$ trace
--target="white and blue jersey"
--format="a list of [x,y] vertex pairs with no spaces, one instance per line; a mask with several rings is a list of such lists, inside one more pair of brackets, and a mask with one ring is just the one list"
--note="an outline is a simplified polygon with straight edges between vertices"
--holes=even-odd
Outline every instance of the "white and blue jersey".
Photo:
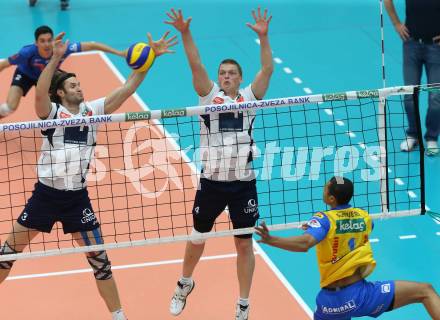
[[[43,142],[41,148],[41,154],[38,161],[37,170],[38,177],[40,182],[45,185],[60,190],[79,190],[86,187],[86,177],[91,159],[94,153],[94,149],[96,145],[96,141],[98,125],[87,125],[89,126],[71,127],[59,127],[43,130]],[[80,103],[80,109],[78,114],[73,114],[63,106],[58,104],[52,103],[52,108],[47,119],[57,119],[99,115],[104,114],[104,109],[105,97],[91,102]]]
[[[42,58],[38,52],[38,48],[35,44],[31,44],[23,47],[19,52],[7,58],[11,65],[17,65],[17,70],[31,79],[36,81],[45,67],[50,61],[50,58]],[[60,62],[60,65],[71,53],[81,52],[81,42],[70,42],[66,51],[63,57]]]
[[[217,181],[248,181],[256,179],[252,167],[252,156],[254,152],[253,129],[256,114],[255,110],[220,113],[215,113],[201,116],[200,121],[200,148],[202,167],[202,178]],[[199,105],[223,104],[257,100],[251,89],[251,85],[239,90],[238,96],[234,99],[227,96],[215,82],[210,92],[205,97],[199,97]]]

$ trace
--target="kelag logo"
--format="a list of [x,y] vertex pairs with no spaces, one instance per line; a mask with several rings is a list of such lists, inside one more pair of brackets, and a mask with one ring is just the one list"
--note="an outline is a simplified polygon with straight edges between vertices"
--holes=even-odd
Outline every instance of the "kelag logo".
[[151,112],[147,111],[143,112],[127,112],[126,115],[126,121],[130,121],[145,120],[149,120],[151,117]]
[[333,93],[331,94],[324,94],[322,97],[324,102],[325,101],[340,101],[347,100],[347,96],[346,93]]
[[161,114],[162,118],[168,118],[177,117],[181,117],[186,116],[186,109],[171,109],[169,110],[162,110]]
[[363,90],[361,91],[356,91],[356,96],[357,94],[358,99],[367,98],[379,97],[379,91],[377,90]]
[[342,220],[337,220],[336,223],[336,234],[354,233],[366,231],[366,224],[364,220],[365,219],[344,219]]

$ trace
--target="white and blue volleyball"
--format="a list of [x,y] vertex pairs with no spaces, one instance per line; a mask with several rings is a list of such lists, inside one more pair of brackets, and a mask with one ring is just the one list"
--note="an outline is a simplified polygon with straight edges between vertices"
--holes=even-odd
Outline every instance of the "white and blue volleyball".
[[127,63],[129,67],[138,72],[144,72],[148,70],[153,64],[155,59],[155,53],[153,49],[145,43],[139,42],[129,47],[127,51],[126,58]]

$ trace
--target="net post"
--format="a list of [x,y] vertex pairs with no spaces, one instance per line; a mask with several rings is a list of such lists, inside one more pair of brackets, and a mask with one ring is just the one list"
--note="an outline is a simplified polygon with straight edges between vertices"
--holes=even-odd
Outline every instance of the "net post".
[[389,196],[388,173],[388,163],[387,140],[387,132],[386,109],[386,94],[381,91],[379,95],[378,116],[378,133],[380,149],[381,153],[379,158],[380,162],[380,176],[381,184],[380,182],[381,197],[382,213],[386,216],[389,212]]
[[413,93],[412,97],[415,110],[416,124],[417,134],[417,138],[419,146],[420,166],[420,177],[421,207],[421,213],[423,216],[426,212],[425,191],[425,177],[424,160],[424,156],[425,150],[423,142],[423,136],[422,132],[421,123],[419,103],[419,98],[420,88],[416,86]]

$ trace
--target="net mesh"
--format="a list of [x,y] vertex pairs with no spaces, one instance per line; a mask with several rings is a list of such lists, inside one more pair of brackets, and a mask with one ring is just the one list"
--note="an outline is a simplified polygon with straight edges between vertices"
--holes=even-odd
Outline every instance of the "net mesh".
[[[400,152],[400,143],[405,137],[406,116],[404,109],[404,94],[411,96],[412,88],[403,87],[383,90],[362,91],[267,100],[253,104],[215,106],[146,112],[115,115],[106,119],[116,122],[100,124],[94,155],[91,159],[87,179],[88,191],[93,207],[101,226],[105,247],[111,248],[168,241],[187,240],[192,230],[192,209],[203,163],[201,152],[200,114],[233,111],[234,117],[242,113],[246,118],[250,109],[257,114],[253,123],[252,164],[256,176],[260,217],[275,228],[285,228],[306,221],[315,212],[325,210],[322,196],[324,183],[336,174],[354,181],[355,191],[352,205],[382,216],[395,216],[420,213],[424,204],[423,179],[423,152]],[[36,168],[43,138],[39,130],[17,130],[30,124],[1,124],[0,143],[0,238],[3,242],[33,191],[37,178]],[[26,252],[18,257],[25,258],[33,253],[44,255],[92,250],[96,247],[78,249],[70,235],[65,235],[61,225],[57,223],[50,234],[41,234],[34,239]],[[212,235],[230,235],[234,232],[226,209],[216,221]]]

